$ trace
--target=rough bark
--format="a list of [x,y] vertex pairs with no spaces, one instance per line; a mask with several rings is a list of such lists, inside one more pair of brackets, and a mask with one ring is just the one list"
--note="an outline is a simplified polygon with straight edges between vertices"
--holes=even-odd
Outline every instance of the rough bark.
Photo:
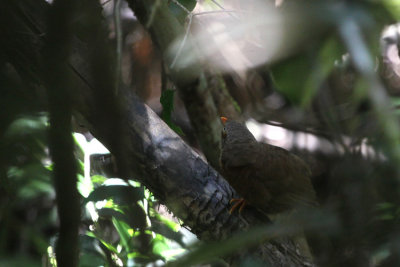
[[[66,75],[71,75],[71,89],[75,95],[73,107],[88,123],[88,127],[94,135],[119,157],[123,156],[125,161],[129,162],[129,170],[133,178],[141,182],[149,188],[154,194],[159,199],[197,235],[199,239],[206,241],[224,239],[238,231],[244,231],[253,225],[264,223],[257,214],[249,209],[243,215],[246,220],[236,215],[230,215],[227,208],[230,200],[234,193],[228,183],[177,135],[150,109],[142,103],[126,88],[120,88],[119,95],[119,102],[123,116],[121,120],[125,126],[119,133],[118,139],[124,140],[123,154],[117,151],[121,148],[115,141],[110,127],[113,123],[110,117],[98,118],[98,107],[95,102],[96,98],[96,84],[91,75],[87,59],[89,52],[85,44],[75,39],[73,43],[73,54],[66,66],[68,66]],[[44,20],[44,13],[48,6],[44,1],[30,0],[22,0],[8,5],[2,17],[2,26],[8,25],[9,29],[2,29],[3,35],[1,43],[8,60],[15,68],[25,81],[36,84],[39,89],[45,74],[40,72],[40,64],[43,64],[40,49],[46,35]],[[281,239],[262,244],[250,253],[259,257],[272,266],[307,266],[311,265],[296,249],[293,243],[286,239]],[[232,257],[227,260],[234,263],[237,255]],[[25,42],[12,41],[21,39]]]

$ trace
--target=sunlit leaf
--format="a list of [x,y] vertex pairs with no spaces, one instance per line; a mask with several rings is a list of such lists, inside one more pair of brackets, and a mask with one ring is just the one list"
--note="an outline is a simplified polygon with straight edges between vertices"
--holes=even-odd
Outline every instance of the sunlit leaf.
[[153,246],[153,253],[154,253],[158,255],[163,255],[163,252],[169,250],[170,248],[163,238],[159,238],[156,236],[157,237],[152,240]]
[[112,219],[113,224],[115,227],[119,235],[121,244],[128,253],[131,249],[130,243],[131,237],[129,233],[129,231],[130,227],[125,223],[124,222],[119,220],[114,217]]
[[386,7],[387,11],[391,13],[393,17],[397,19],[398,20],[400,20],[400,2],[397,0],[382,0],[383,5]]
[[152,224],[150,228],[153,231],[167,238],[175,241],[183,247],[185,247],[186,246],[183,241],[183,236],[181,233],[177,232],[172,229],[167,225],[159,221],[153,219],[152,222]]
[[180,227],[180,226],[179,222],[176,222],[161,215],[158,213],[156,213],[152,216],[156,217],[153,219],[156,219],[160,221],[162,223],[166,225],[171,229],[175,231],[178,231]]
[[95,184],[103,184],[107,179],[107,178],[101,175],[95,175],[91,176],[92,183]]

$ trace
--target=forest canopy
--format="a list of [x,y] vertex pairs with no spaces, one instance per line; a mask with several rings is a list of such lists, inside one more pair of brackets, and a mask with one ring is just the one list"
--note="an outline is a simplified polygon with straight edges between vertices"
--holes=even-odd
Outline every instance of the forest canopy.
[[[28,0],[12,1],[3,0],[0,14],[0,188],[0,266],[349,266],[396,266],[400,264],[400,230],[398,226],[400,206],[400,125],[399,121],[400,85],[400,4],[397,0],[329,1],[254,0],[219,1],[215,0],[101,0]],[[249,137],[240,150],[227,146],[230,134],[227,122],[235,121]],[[235,210],[231,200],[241,198],[265,201],[259,207],[251,201]],[[304,199],[292,192],[307,191],[312,198],[311,205],[300,205]],[[283,196],[289,196],[291,208],[281,208]],[[260,183],[263,191],[255,190]]]

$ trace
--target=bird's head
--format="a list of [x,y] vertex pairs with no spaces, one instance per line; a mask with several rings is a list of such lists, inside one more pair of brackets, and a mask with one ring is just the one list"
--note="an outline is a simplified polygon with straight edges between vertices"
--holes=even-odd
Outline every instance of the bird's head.
[[222,147],[229,144],[241,144],[251,142],[256,142],[256,140],[249,130],[247,128],[245,125],[235,121],[229,120],[229,119],[225,117],[221,117],[221,121],[224,127],[223,128],[221,133]]

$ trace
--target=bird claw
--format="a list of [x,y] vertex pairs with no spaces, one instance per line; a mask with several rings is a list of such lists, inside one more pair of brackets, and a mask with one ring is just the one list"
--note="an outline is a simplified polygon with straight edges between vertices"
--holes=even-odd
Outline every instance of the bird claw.
[[229,211],[230,214],[232,214],[235,209],[237,209],[238,206],[240,206],[239,211],[240,214],[241,212],[246,205],[247,204],[245,199],[241,198],[238,199],[234,198],[230,200],[230,204],[234,203],[235,202],[236,202]]

